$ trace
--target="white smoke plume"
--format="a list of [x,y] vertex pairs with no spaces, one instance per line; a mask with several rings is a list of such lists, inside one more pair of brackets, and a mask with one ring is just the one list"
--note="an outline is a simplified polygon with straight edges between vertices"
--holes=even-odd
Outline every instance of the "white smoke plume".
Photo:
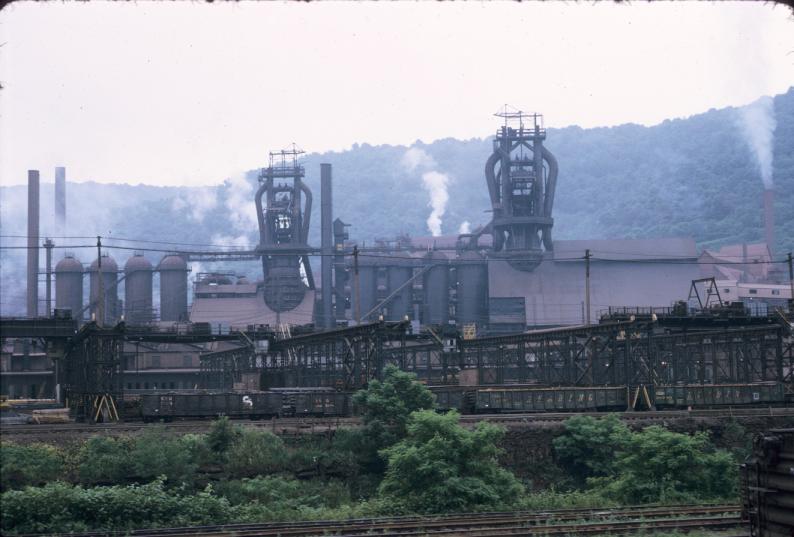
[[458,233],[461,234],[467,234],[471,233],[471,226],[470,221],[466,220],[464,221],[463,221],[459,227]]
[[401,160],[401,165],[410,172],[414,172],[417,168],[428,169],[433,169],[437,167],[435,160],[423,149],[416,147],[411,147],[406,151]]
[[202,187],[193,189],[183,195],[175,197],[172,203],[172,210],[176,212],[181,211],[186,208],[190,209],[189,217],[196,222],[202,222],[206,214],[216,208],[217,204],[217,195],[215,187]]
[[246,234],[243,234],[236,236],[216,234],[211,237],[211,243],[215,246],[231,250],[239,249],[244,250],[252,248],[249,238]]
[[772,167],[773,159],[773,143],[776,124],[774,102],[771,97],[765,96],[746,106],[739,109],[739,115],[740,123],[748,144],[753,153],[760,171],[762,181],[766,189],[771,189],[773,185]]
[[244,175],[240,174],[225,180],[226,192],[225,206],[228,211],[228,218],[234,229],[242,233],[250,233],[258,230],[258,222],[254,198],[254,185],[246,179]]
[[447,175],[436,171],[429,171],[422,174],[423,186],[428,192],[430,197],[429,205],[431,208],[431,213],[427,220],[427,225],[433,236],[440,236],[441,232],[442,218],[445,212],[447,203],[449,198],[447,190],[447,186],[449,179]]
[[423,188],[428,192],[430,199],[427,205],[432,209],[427,221],[427,226],[433,236],[441,236],[442,218],[446,211],[446,206],[449,199],[447,187],[450,180],[447,175],[436,170],[437,164],[433,158],[423,149],[416,147],[410,147],[401,159],[402,166],[412,173],[418,169],[423,170],[422,176]]

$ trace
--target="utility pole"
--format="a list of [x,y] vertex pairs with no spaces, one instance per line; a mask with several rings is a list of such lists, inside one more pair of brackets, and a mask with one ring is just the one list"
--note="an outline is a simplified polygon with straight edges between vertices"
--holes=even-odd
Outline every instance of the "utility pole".
[[46,255],[46,316],[49,317],[52,315],[52,287],[51,289],[52,281],[52,249],[54,244],[50,238],[47,238],[44,244]]
[[353,250],[354,281],[355,297],[355,310],[354,315],[357,325],[361,323],[360,287],[359,276],[359,265],[358,261],[359,251],[357,245],[354,245]]
[[586,325],[591,325],[591,316],[590,293],[590,263],[591,253],[589,249],[586,249],[585,258],[586,271],[585,294],[585,301]]
[[98,299],[96,319],[95,320],[98,326],[101,327],[104,325],[105,306],[105,298],[104,281],[102,272],[101,251],[101,237],[97,235],[97,267],[98,289]]

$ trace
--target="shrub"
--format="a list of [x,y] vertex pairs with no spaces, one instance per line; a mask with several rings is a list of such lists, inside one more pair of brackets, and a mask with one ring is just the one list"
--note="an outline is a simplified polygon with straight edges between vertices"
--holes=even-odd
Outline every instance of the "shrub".
[[228,502],[224,499],[213,496],[209,490],[190,496],[183,496],[164,490],[162,479],[147,485],[84,488],[59,482],[49,484],[44,487],[5,492],[0,499],[0,507],[3,513],[1,526],[4,533],[62,532],[94,530],[124,530],[152,527],[227,523],[232,515]]
[[25,446],[3,441],[0,445],[0,485],[3,490],[23,487],[29,485],[36,485],[63,478],[65,473],[63,453],[58,449],[52,446],[43,444],[36,444]]
[[229,456],[226,468],[230,475],[237,478],[250,477],[278,472],[286,467],[288,455],[282,439],[267,431],[244,430],[237,436],[228,452]]
[[190,438],[180,438],[167,434],[160,429],[148,430],[135,440],[134,445],[130,453],[130,464],[132,473],[140,480],[147,481],[164,475],[172,486],[183,484],[192,485],[195,481],[197,466],[193,451],[194,443]]
[[500,452],[496,445],[504,431],[492,425],[482,422],[472,431],[465,429],[458,424],[458,413],[452,412],[441,416],[432,411],[420,411],[412,414],[407,426],[407,438],[382,452],[388,458],[388,469],[379,489],[380,498],[396,512],[448,512],[489,509],[505,509],[513,505],[523,492],[523,488],[512,474],[498,465],[497,458]]
[[122,483],[127,480],[131,473],[130,451],[131,443],[128,439],[117,439],[106,437],[93,437],[84,442],[78,453],[78,474],[80,482],[88,484],[115,484]]
[[616,464],[620,471],[616,476],[590,479],[591,486],[600,487],[606,496],[624,504],[659,502],[688,502],[710,499],[733,498],[736,494],[738,479],[737,467],[732,456],[724,450],[714,450],[703,432],[691,436],[669,431],[659,426],[651,426],[638,433],[630,435],[623,451],[618,454]]
[[560,464],[570,472],[580,485],[584,484],[587,478],[592,477],[611,475],[615,473],[616,454],[624,448],[632,433],[615,414],[600,418],[595,418],[588,416],[577,416],[567,419],[564,424],[565,432],[553,440],[553,445],[556,456]]

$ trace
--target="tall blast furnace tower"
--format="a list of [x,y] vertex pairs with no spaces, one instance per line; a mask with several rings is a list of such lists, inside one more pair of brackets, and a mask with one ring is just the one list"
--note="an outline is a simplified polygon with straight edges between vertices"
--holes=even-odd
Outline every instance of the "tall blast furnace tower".
[[[543,145],[546,135],[541,115],[506,111],[495,114],[503,118],[505,123],[496,134],[493,153],[486,162],[485,173],[493,211],[493,220],[489,226],[493,237],[493,258],[507,260],[515,269],[531,272],[542,260],[544,250],[552,251],[551,229],[553,225],[552,212],[558,169],[556,159]],[[532,125],[525,125],[526,120],[532,121]]]
[[265,302],[273,311],[280,312],[292,310],[302,302],[307,289],[314,289],[314,282],[307,256],[311,249],[308,245],[312,199],[311,191],[303,182],[306,170],[297,162],[303,151],[294,146],[290,149],[270,153],[270,165],[259,174],[260,185],[255,197],[260,236],[257,252],[261,255],[263,269]]

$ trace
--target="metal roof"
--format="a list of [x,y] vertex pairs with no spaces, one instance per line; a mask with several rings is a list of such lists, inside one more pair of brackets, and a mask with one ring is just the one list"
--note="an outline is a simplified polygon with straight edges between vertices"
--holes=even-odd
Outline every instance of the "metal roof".
[[574,240],[554,241],[554,261],[583,261],[586,250],[589,250],[594,259],[610,260],[646,260],[696,259],[698,256],[694,238],[661,238],[659,239],[617,239],[595,240]]

